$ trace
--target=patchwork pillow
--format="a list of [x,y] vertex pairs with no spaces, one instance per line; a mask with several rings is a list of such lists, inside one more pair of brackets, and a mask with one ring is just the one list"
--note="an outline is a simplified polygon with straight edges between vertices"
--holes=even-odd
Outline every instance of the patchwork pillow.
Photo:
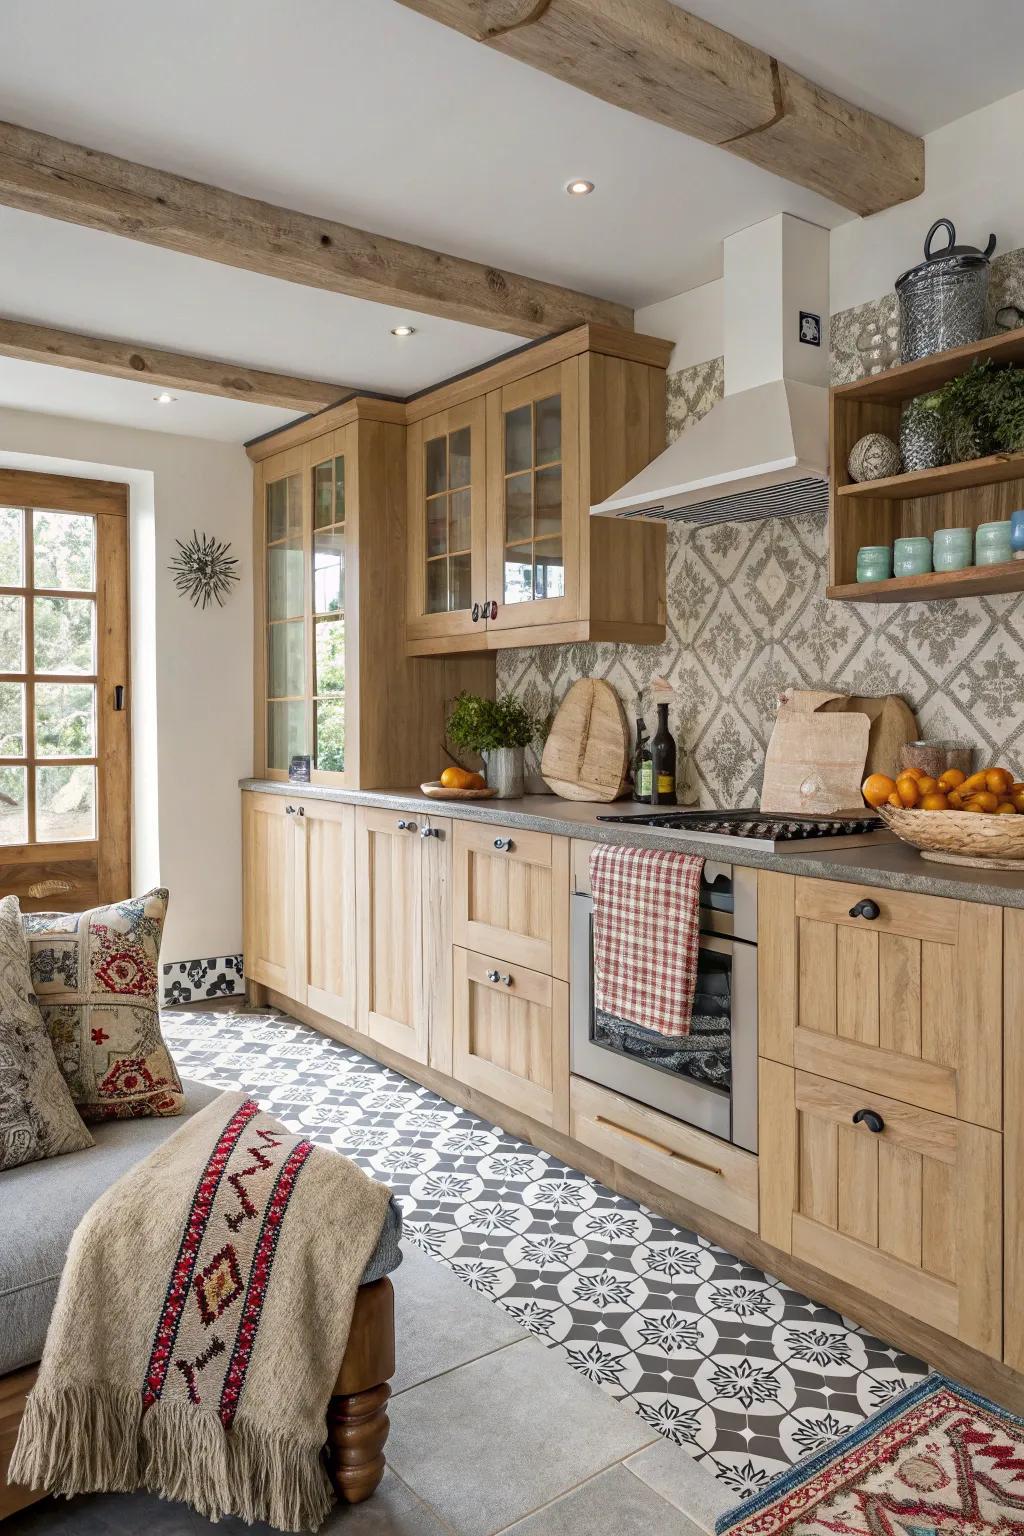
[[61,1075],[47,1031],[32,991],[29,964],[29,950],[17,897],[9,896],[0,900],[0,1170],[92,1146],[94,1141],[75,1108],[67,1083]]
[[83,1119],[90,1121],[181,1114],[184,1100],[180,1080],[161,1033],[159,1017],[159,950],[169,895],[165,889],[154,889],[144,896],[79,913],[23,914],[29,942],[32,982],[61,1072]]

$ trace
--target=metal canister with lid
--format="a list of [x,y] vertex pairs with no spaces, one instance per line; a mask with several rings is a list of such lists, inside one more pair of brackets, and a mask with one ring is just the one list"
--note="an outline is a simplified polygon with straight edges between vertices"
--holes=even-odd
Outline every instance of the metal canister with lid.
[[[956,230],[951,220],[937,219],[928,232],[924,245],[925,260],[901,275],[894,284],[898,298],[900,359],[904,364],[940,351],[978,342],[984,333],[985,307],[990,271],[990,260],[996,245],[996,236],[991,233],[985,249],[956,244]],[[948,245],[933,253],[931,244],[940,228],[948,233]]]

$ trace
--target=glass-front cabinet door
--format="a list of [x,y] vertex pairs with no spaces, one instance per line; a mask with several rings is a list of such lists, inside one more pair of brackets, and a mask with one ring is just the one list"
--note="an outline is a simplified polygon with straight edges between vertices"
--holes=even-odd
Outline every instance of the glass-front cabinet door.
[[408,596],[407,633],[412,640],[485,632],[487,626],[485,582],[485,410],[483,397],[409,425],[408,434]]
[[489,605],[489,628],[514,629],[574,620],[578,616],[579,472],[579,360],[574,358],[488,394],[488,510],[486,599]]
[[286,777],[292,757],[310,755],[313,778],[341,781],[345,770],[345,689],[346,663],[345,598],[346,542],[346,428],[266,461],[263,468],[262,506],[264,549],[263,625],[265,632],[265,768],[271,777]]

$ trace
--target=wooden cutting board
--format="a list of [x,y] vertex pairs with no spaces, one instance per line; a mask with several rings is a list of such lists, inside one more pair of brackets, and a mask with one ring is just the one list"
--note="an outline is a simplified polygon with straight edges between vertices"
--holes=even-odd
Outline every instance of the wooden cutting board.
[[569,800],[611,802],[625,789],[629,750],[629,729],[622,705],[613,687],[602,679],[584,678],[573,684],[558,710],[545,744],[541,764],[542,777],[554,793]]

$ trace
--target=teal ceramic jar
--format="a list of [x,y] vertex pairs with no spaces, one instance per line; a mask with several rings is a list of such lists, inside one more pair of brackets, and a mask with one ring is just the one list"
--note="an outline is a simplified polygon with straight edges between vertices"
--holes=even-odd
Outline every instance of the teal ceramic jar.
[[897,538],[894,547],[893,570],[895,576],[911,576],[929,573],[932,568],[932,547],[930,538],[921,536]]
[[878,546],[863,546],[858,550],[856,566],[856,579],[859,584],[889,579],[892,573],[891,564],[891,548],[887,544]]
[[980,566],[997,564],[1010,561],[1012,557],[1011,530],[1011,520],[984,523],[978,528],[975,537],[975,563]]
[[952,527],[937,530],[933,537],[933,566],[935,571],[951,571],[965,569],[972,565],[973,553],[973,532],[967,528]]

